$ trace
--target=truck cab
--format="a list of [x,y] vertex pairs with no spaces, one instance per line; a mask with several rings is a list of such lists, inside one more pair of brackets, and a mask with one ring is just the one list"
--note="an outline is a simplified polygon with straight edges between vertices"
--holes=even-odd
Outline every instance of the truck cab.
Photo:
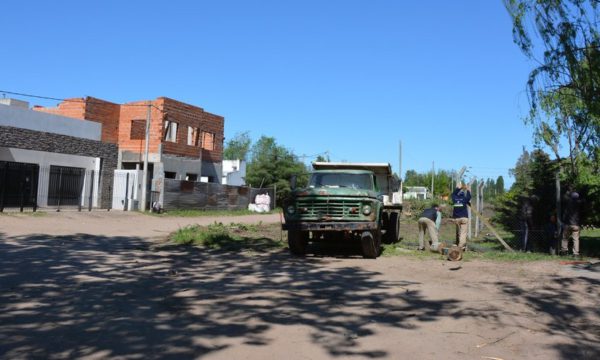
[[296,255],[305,255],[308,242],[333,240],[348,241],[360,241],[363,257],[376,258],[380,253],[382,237],[391,242],[399,240],[400,213],[403,205],[394,201],[402,198],[395,191],[390,164],[358,163],[341,163],[315,162],[307,188],[294,189],[284,206],[285,223],[283,229],[288,231],[288,240],[290,251]]

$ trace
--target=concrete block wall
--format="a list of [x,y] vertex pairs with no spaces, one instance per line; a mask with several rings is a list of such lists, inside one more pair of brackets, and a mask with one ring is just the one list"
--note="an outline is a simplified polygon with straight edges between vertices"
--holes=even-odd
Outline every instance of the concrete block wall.
[[5,126],[0,126],[0,146],[8,148],[13,148],[42,151],[56,153],[94,157],[101,158],[102,162],[101,168],[100,205],[103,209],[112,206],[112,190],[114,171],[117,166],[117,158],[118,154],[117,145],[75,137],[63,135]]

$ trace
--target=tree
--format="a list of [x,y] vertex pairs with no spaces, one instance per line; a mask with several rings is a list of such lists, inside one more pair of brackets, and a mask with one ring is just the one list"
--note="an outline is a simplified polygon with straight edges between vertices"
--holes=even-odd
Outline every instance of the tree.
[[231,139],[227,143],[223,152],[223,158],[229,160],[236,160],[238,159],[243,160],[247,160],[247,156],[250,149],[251,144],[251,140],[249,136],[249,132],[244,132],[242,133],[238,133]]
[[501,195],[505,193],[505,186],[503,177],[501,175],[496,179],[495,190],[497,196]]
[[315,160],[315,162],[330,162],[330,159],[328,155],[324,156],[325,155],[318,155]]
[[277,185],[277,201],[280,205],[284,199],[289,196],[291,190],[289,180],[292,175],[297,175],[297,183],[300,187],[305,186],[308,182],[308,172],[305,165],[288,149],[277,144],[275,138],[263,136],[252,146],[252,156],[248,164],[247,169],[246,182],[255,187],[267,187]]
[[[530,73],[528,81],[528,91],[530,99],[531,109],[526,121],[534,125],[536,141],[550,147],[559,161],[559,144],[566,141],[569,147],[570,169],[570,176],[577,177],[576,160],[580,153],[584,153],[598,164],[598,149],[600,145],[600,37],[597,26],[599,15],[599,0],[504,0],[505,5],[513,20],[513,38],[525,55],[540,64]],[[541,53],[536,52],[538,48],[542,49]]]

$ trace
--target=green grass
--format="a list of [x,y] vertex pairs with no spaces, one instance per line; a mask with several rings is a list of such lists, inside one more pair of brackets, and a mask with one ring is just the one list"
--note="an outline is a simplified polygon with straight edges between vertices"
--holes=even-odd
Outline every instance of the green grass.
[[280,232],[280,224],[247,224],[231,223],[227,225],[220,223],[215,223],[207,226],[201,226],[195,225],[182,228],[171,234],[170,239],[174,244],[199,246],[203,248],[231,251],[249,250],[254,251],[265,251],[286,247],[285,242],[274,240]]
[[[566,256],[553,256],[540,251],[530,253],[517,251],[513,252],[505,250],[501,243],[484,227],[483,231],[478,237],[468,241],[468,250],[464,255],[465,261],[478,259],[500,261],[545,261],[568,260],[573,258]],[[403,219],[401,227],[402,241],[396,244],[384,245],[382,256],[409,256],[421,259],[444,259],[442,255],[435,253],[417,250],[418,246],[418,226],[416,220],[408,219]],[[580,238],[581,252],[586,260],[592,257],[600,257],[600,229],[588,230],[582,230]],[[455,225],[445,221],[440,230],[440,241],[449,246],[454,245],[455,233]],[[503,240],[509,244],[514,250],[518,249],[518,238],[513,233],[500,229],[496,229]]]
[[221,217],[228,216],[257,215],[266,214],[272,214],[280,212],[280,209],[275,209],[269,212],[263,213],[259,213],[244,209],[245,210],[173,210],[165,211],[159,214],[151,212],[145,212],[145,214],[158,217],[198,217],[217,216]]

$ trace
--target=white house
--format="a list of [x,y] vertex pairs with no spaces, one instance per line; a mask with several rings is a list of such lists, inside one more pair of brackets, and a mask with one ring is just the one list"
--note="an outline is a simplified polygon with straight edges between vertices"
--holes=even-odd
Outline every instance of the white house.
[[427,188],[423,186],[414,186],[412,187],[406,187],[407,191],[403,193],[403,199],[407,200],[410,199],[415,199],[424,200],[430,197],[429,192]]
[[222,167],[222,184],[227,185],[241,186],[245,185],[246,169],[246,161],[237,159],[239,160],[223,160]]

